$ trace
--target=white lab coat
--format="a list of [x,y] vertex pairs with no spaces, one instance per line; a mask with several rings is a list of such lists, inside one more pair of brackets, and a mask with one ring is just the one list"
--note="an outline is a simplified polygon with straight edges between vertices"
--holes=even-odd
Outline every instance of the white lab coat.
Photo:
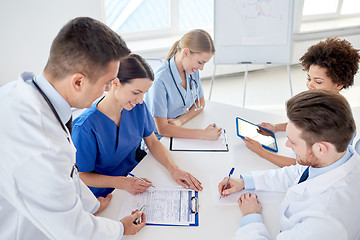
[[21,78],[0,88],[0,108],[1,112],[0,127],[0,239],[87,239],[121,239],[123,232],[123,225],[119,222],[94,216],[90,213],[97,210],[99,203],[95,197],[78,177],[71,178],[70,174],[75,158],[75,148],[72,142],[67,140],[67,135],[44,99],[36,89]]
[[[255,186],[257,190],[273,191],[286,191],[286,195],[280,206],[280,226],[281,230],[276,239],[302,239],[322,239],[331,240],[360,239],[360,161],[360,156],[354,152],[352,157],[342,165],[330,171],[299,184],[297,183],[305,167],[297,165],[269,171],[255,172],[251,173],[254,179]],[[236,233],[236,239],[270,239],[269,233],[263,223],[250,223],[238,229]]]

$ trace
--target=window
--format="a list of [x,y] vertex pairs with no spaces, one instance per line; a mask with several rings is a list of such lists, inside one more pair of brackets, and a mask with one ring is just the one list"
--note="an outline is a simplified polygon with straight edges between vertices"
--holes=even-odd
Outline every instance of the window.
[[[171,43],[175,41],[186,32],[195,28],[201,28],[207,30],[211,35],[214,25],[214,0],[103,0],[107,25],[122,36],[133,50],[142,51],[140,50],[152,51],[159,48],[169,49]],[[333,30],[342,29],[350,29],[350,31],[359,31],[354,28],[360,25],[360,0],[293,0],[295,5],[295,19],[294,30],[295,34],[302,35],[310,34],[323,31],[328,31],[330,35]],[[256,1],[268,1],[266,0],[253,0]]]
[[170,28],[169,9],[169,0],[153,0],[149,1],[137,0],[105,0],[105,4],[106,18],[107,24],[115,31],[119,33],[125,33],[146,32],[155,31]]
[[348,14],[359,14],[360,12],[360,1],[358,0],[343,0],[341,11],[341,14],[345,15]]
[[213,29],[214,19],[213,20],[214,12],[214,0],[179,0],[179,30],[188,30],[196,28],[202,28]]
[[304,21],[318,18],[317,19],[347,17],[350,15],[359,14],[360,12],[360,1],[356,0],[304,0],[303,13],[303,17]]
[[144,37],[149,38],[165,37],[177,35],[194,28],[198,28],[213,29],[213,20],[214,0],[126,0],[104,0],[106,20],[107,24],[115,31],[119,33],[128,40]]
[[360,25],[360,0],[304,0],[302,11],[302,18],[301,25],[299,31],[302,33],[336,29],[352,27]]
[[320,17],[323,16],[328,16],[332,14],[336,14],[338,5],[338,0],[304,0],[303,13],[303,15],[304,19],[314,16]]

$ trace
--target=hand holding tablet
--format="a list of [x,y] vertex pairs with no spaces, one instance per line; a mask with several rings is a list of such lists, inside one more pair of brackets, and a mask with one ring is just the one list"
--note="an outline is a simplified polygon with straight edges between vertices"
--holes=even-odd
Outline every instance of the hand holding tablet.
[[239,117],[237,117],[236,120],[237,135],[242,138],[248,137],[259,142],[263,147],[269,150],[276,152],[278,152],[278,149],[276,141],[275,134],[271,131],[267,129],[261,127],[257,125]]

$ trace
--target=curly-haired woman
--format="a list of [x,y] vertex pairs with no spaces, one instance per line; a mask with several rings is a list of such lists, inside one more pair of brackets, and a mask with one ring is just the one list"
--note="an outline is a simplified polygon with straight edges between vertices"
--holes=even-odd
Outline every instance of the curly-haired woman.
[[[359,50],[353,48],[351,44],[346,40],[331,37],[308,48],[307,52],[299,59],[303,67],[303,70],[307,71],[307,80],[306,85],[309,90],[313,89],[332,90],[339,91],[354,85],[354,75],[358,72],[360,57]],[[296,164],[296,159],[275,154],[266,150],[256,141],[246,137],[245,142],[248,148],[262,157],[281,167]],[[287,123],[272,124],[264,122],[258,125],[274,132],[286,130]]]

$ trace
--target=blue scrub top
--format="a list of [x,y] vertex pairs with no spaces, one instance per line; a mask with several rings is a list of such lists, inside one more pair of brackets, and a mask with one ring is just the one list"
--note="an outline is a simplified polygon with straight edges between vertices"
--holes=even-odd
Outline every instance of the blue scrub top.
[[[143,137],[148,137],[153,133],[155,126],[154,121],[145,103],[136,105],[133,109],[129,111],[123,109],[119,127],[109,118],[96,108],[98,101],[90,108],[86,110],[77,118],[73,122],[72,139],[77,150],[76,155],[76,160],[80,172],[95,172],[103,175],[118,176],[126,176],[138,163],[135,159],[136,150],[139,146]],[[89,187],[96,197],[102,196],[105,197],[115,189],[111,188],[99,188]]]
[[[157,70],[155,73],[155,81],[146,94],[144,100],[149,108],[152,115],[156,117],[164,117],[173,119],[185,113],[184,110],[184,104],[179,92],[175,85],[169,69],[169,64],[166,60]],[[187,85],[186,91],[180,84],[182,81],[179,73],[175,63],[174,56],[170,60],[170,66],[176,83],[185,101],[186,107],[190,109],[194,103],[194,99],[190,89],[190,75],[186,73]],[[199,71],[195,71],[192,75],[197,84],[199,89],[198,93],[193,96],[197,99],[199,93],[199,98],[204,96],[203,90],[199,76]],[[158,138],[161,137],[157,132],[155,128],[155,132]]]

